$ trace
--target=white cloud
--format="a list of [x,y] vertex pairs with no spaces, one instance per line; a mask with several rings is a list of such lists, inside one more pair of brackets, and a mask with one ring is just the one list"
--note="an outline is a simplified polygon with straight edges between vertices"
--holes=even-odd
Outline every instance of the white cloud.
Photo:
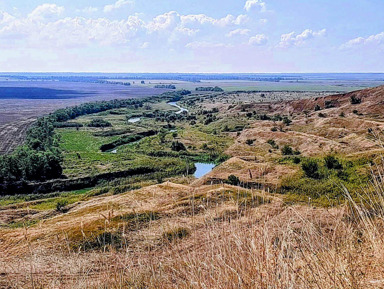
[[350,40],[342,45],[341,48],[344,49],[352,48],[356,47],[367,46],[379,46],[383,45],[384,47],[384,32],[381,32],[381,33],[364,38],[365,37],[358,37],[354,39]]
[[155,32],[167,30],[171,30],[175,29],[180,22],[180,15],[175,11],[171,11],[160,15],[156,16],[152,21],[148,23],[147,28],[149,32]]
[[268,37],[263,34],[259,34],[255,36],[254,36],[249,39],[249,44],[255,46],[260,46],[265,45],[268,41]]
[[249,12],[250,11],[254,8],[259,8],[261,12],[266,12],[267,8],[266,7],[266,3],[261,0],[247,0],[245,4],[244,9]]
[[[128,48],[151,48],[168,46],[175,49],[184,49],[188,43],[192,43],[187,47],[208,46],[219,46],[221,45],[203,42],[210,35],[211,42],[220,41],[220,37],[229,31],[228,36],[243,35],[250,33],[249,29],[242,28],[242,24],[248,21],[248,15],[230,15],[220,18],[216,18],[201,14],[182,15],[175,11],[171,11],[157,16],[150,20],[144,20],[140,14],[130,16],[123,20],[114,20],[106,17],[94,18],[89,16],[63,17],[64,8],[53,4],[44,4],[36,8],[27,16],[23,17],[19,14],[15,16],[0,11],[0,47],[25,47],[32,48],[77,48],[91,46],[115,46],[124,45]],[[81,13],[93,13],[99,11],[94,7],[87,7],[76,12]]]
[[326,33],[326,29],[318,30],[320,31],[314,31],[309,29],[305,29],[301,34],[297,34],[293,32],[286,34],[281,35],[281,40],[277,47],[280,47],[285,48],[293,46],[301,46],[305,44],[308,40],[318,37],[323,37]]
[[109,13],[107,12],[112,12],[113,10],[121,8],[128,5],[133,5],[134,3],[133,1],[129,0],[116,0],[118,1],[113,4],[112,4],[104,6],[104,12]]
[[75,10],[78,12],[86,13],[87,14],[91,14],[97,12],[98,12],[99,9],[96,7],[88,6],[90,7],[84,7],[86,8]]
[[250,31],[249,29],[236,29],[234,30],[233,30],[226,34],[226,37],[241,36],[247,35],[251,32]]
[[259,22],[261,25],[266,25],[264,24],[268,23],[268,19],[260,19]]
[[11,15],[5,12],[1,11],[0,12],[0,24],[5,24],[10,22],[14,20],[15,18]]
[[34,9],[28,16],[29,19],[35,21],[41,21],[46,19],[49,20],[61,15],[64,11],[64,7],[56,5],[57,4],[43,4]]
[[207,49],[224,48],[228,48],[232,47],[232,45],[221,43],[214,43],[203,41],[196,41],[194,42],[189,43],[184,47],[194,49]]

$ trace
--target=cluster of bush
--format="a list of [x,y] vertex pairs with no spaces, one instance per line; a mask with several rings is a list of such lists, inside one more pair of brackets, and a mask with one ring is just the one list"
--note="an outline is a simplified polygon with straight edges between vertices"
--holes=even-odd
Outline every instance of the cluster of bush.
[[207,91],[217,92],[221,92],[225,91],[221,88],[217,86],[213,87],[196,87],[196,89],[194,90],[199,91]]
[[[302,164],[302,168],[306,176],[310,178],[317,179],[323,178],[326,174],[322,173],[318,162],[316,160],[312,159],[306,159]],[[324,157],[324,164],[326,169],[330,170],[334,170],[338,171],[338,176],[342,178],[342,174],[343,166],[337,158],[331,155]]]
[[86,126],[91,127],[100,128],[111,127],[112,125],[111,123],[101,118],[94,118],[96,119],[92,119],[92,121]]
[[83,127],[83,125],[79,123],[71,122],[54,122],[53,124],[54,128],[78,128]]
[[176,86],[171,84],[167,84],[169,85],[156,85],[153,87],[160,89],[176,89]]

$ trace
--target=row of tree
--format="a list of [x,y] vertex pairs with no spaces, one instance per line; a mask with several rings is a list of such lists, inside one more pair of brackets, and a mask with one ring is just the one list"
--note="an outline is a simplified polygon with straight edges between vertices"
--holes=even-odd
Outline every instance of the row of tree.
[[47,116],[38,120],[31,128],[28,132],[24,145],[20,146],[11,154],[0,157],[0,183],[5,183],[21,181],[40,181],[57,178],[62,175],[62,155],[59,146],[59,137],[55,134],[53,122]]

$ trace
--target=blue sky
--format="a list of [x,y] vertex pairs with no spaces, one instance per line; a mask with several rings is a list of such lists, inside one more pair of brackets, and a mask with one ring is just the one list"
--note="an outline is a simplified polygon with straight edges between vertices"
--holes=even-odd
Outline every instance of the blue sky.
[[51,72],[247,72],[384,72],[384,0],[289,0],[172,0],[76,0],[50,0],[0,0],[0,71]]

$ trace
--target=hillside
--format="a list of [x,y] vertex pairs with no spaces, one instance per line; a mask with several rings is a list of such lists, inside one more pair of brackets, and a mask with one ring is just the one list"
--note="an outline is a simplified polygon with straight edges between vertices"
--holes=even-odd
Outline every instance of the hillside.
[[[60,128],[56,130],[61,136],[61,146],[64,150],[64,171],[68,177],[86,176],[119,171],[133,165],[155,167],[157,173],[139,174],[98,184],[95,188],[36,196],[16,196],[0,199],[0,279],[0,287],[19,288],[260,288],[383,288],[383,254],[384,234],[382,202],[383,198],[383,148],[380,140],[383,136],[384,86],[340,95],[317,96],[307,99],[274,101],[273,96],[263,96],[259,93],[219,93],[215,95],[185,95],[179,104],[189,110],[189,114],[175,117],[177,110],[163,101],[144,103],[142,108],[125,108],[79,117],[71,121],[85,125],[81,128]],[[100,145],[117,141],[116,131],[127,136],[166,126],[172,127],[156,135],[147,136],[137,142],[118,145],[116,153],[99,151]],[[199,180],[188,174],[190,162],[215,161],[218,165]],[[86,126],[95,116],[111,123],[112,128],[95,128]],[[126,122],[133,117],[143,118],[139,123]],[[176,142],[184,145],[185,150],[174,150]],[[181,170],[170,171],[170,166],[177,165]],[[352,105],[351,98],[362,100]]]

